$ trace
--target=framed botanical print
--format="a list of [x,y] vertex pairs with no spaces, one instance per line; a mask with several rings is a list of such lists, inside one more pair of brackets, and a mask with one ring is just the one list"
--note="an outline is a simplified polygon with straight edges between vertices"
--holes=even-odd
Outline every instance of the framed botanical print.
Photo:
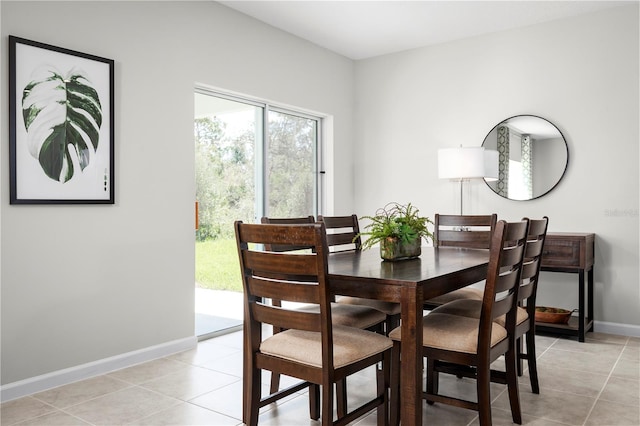
[[96,56],[9,35],[10,87],[10,204],[114,204],[114,61]]

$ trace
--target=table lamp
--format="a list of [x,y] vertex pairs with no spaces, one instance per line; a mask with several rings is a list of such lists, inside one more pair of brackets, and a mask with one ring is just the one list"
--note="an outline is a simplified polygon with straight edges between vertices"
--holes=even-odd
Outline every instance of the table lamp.
[[461,147],[455,148],[438,149],[438,177],[441,179],[447,179],[460,182],[460,215],[463,215],[463,183],[472,179],[484,179],[489,181],[498,179],[498,152],[493,150],[487,150],[483,147]]

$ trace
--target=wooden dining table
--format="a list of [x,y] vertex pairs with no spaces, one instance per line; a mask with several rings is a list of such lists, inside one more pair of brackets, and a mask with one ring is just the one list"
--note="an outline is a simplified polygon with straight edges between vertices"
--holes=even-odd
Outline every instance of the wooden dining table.
[[401,417],[403,425],[422,425],[422,380],[423,374],[422,345],[422,331],[423,301],[486,279],[489,256],[489,250],[446,247],[422,247],[422,254],[419,258],[391,262],[382,260],[377,250],[336,253],[329,255],[329,283],[332,294],[361,297],[401,303],[401,337],[402,341],[401,362]]

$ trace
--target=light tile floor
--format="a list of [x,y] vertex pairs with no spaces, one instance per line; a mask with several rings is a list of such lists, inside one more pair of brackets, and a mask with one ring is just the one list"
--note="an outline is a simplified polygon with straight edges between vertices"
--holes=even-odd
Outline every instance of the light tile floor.
[[[200,342],[195,349],[5,403],[0,407],[1,425],[240,425],[241,421],[241,333],[237,332]],[[571,339],[537,336],[541,391],[539,395],[532,394],[526,373],[519,382],[524,425],[640,425],[640,339],[589,332],[587,342],[581,343]],[[282,402],[265,407],[260,417],[260,425],[316,425],[320,423],[309,420],[307,395],[300,393]],[[474,412],[438,404],[431,406],[424,405],[424,423],[432,425],[478,425],[478,419]],[[505,385],[492,384],[493,407],[492,412],[494,425],[512,425]],[[372,371],[365,371],[349,379],[350,402],[356,403],[374,388]],[[441,384],[442,391],[464,395],[473,394],[473,381],[442,375]],[[375,411],[355,423],[361,426],[376,424]]]

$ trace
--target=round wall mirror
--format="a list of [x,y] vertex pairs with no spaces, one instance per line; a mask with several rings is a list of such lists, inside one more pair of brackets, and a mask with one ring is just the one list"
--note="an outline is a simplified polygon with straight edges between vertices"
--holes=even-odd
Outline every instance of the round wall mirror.
[[514,200],[529,200],[541,197],[551,191],[559,182],[565,174],[568,163],[568,148],[565,138],[556,126],[544,118],[531,115],[519,115],[507,119],[496,125],[485,138],[483,144],[483,148],[498,151],[498,179],[491,181],[485,179],[486,184],[497,194],[506,198]]

